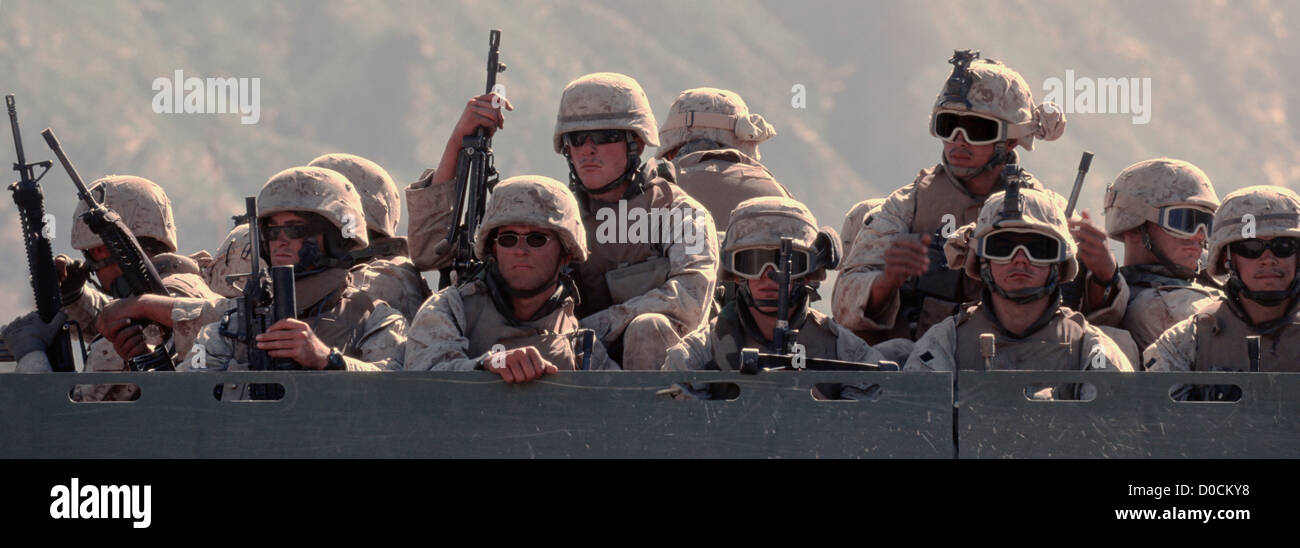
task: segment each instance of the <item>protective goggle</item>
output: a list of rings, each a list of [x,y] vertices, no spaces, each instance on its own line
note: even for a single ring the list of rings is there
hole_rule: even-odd
[[[513,248],[522,240],[531,248],[540,248],[545,246],[552,238],[552,236],[539,232],[530,232],[525,235],[509,232],[503,232],[496,236],[495,241],[498,246],[504,248]]]
[[[1010,262],[1015,256],[1017,252],[1023,250],[1027,259],[1033,264],[1051,264],[1066,261],[1066,252],[1065,247],[1060,240],[1038,233],[1006,231],[992,233],[977,240],[977,255],[989,260],[999,262]]]
[[[626,130],[608,129],[606,130],[596,130],[578,131],[566,133],[562,136],[562,142],[570,147],[578,147],[582,146],[590,139],[597,145],[601,145],[627,141],[627,134]]]
[[[1198,208],[1186,206],[1169,206],[1160,208],[1158,224],[1172,234],[1182,238],[1193,238],[1197,232],[1204,229],[1207,238],[1213,228],[1213,213]]]
[[[744,279],[759,280],[769,266],[779,273],[782,269],[779,249],[765,248],[755,248],[733,251],[731,257],[731,271]],[[813,267],[810,254],[805,250],[793,249],[791,253],[791,280],[811,274]]]
[[[271,226],[264,227],[262,233],[266,241],[274,241],[279,239],[281,235],[285,235],[290,239],[302,239],[317,234],[319,231],[314,227],[309,224],[301,224],[299,225]]]
[[[947,142],[955,142],[957,132],[961,132],[966,142],[972,145],[986,145],[1004,140],[1006,126],[1003,121],[992,117],[970,112],[941,111],[935,114],[931,127],[931,134]]]
[[[1252,239],[1234,242],[1229,245],[1230,250],[1235,254],[1250,259],[1259,259],[1265,250],[1270,250],[1276,258],[1286,258],[1295,254],[1300,248],[1300,241],[1294,238],[1282,237],[1270,240]]]

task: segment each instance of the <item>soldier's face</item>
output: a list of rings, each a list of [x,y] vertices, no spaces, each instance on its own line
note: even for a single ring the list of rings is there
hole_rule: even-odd
[[[1204,231],[1198,231],[1193,238],[1184,238],[1173,235],[1162,227],[1148,221],[1147,231],[1150,236],[1153,248],[1160,251],[1176,263],[1188,269],[1195,270],[1206,238]]]
[[[953,142],[943,141],[944,155],[952,166],[977,168],[985,165],[993,155],[995,151],[996,143],[981,145],[972,145],[967,142],[962,134],[958,134]]]
[[[584,186],[590,189],[599,188],[608,184],[617,178],[626,170],[628,161],[628,142],[615,142],[603,144],[595,144],[594,139],[588,139],[582,144],[577,146],[565,145],[568,151],[576,173]]]
[[[1252,259],[1230,252],[1231,258],[1244,285],[1252,291],[1284,291],[1294,278],[1297,270],[1297,258],[1300,254],[1278,259],[1271,250],[1265,250],[1258,258]],[[1272,237],[1261,237],[1260,240],[1272,240]]]
[[[779,290],[780,286],[779,282],[773,279],[775,268],[769,267],[763,271],[763,276],[756,280],[742,279],[747,285],[752,297],[757,300],[769,300],[776,301],[779,297]],[[775,314],[779,308],[775,306],[768,307],[760,305],[757,309],[769,315]],[[793,287],[798,279],[791,279],[791,287]]]
[[[299,253],[303,246],[305,240],[311,239],[319,249],[322,244],[322,238],[319,234],[308,236],[304,238],[292,238],[283,231],[271,238],[271,229],[285,227],[309,225],[307,220],[297,214],[289,212],[281,212],[271,216],[267,226],[268,233],[267,238],[272,266],[295,266],[299,260]]]
[[[556,281],[564,254],[563,247],[553,231],[524,225],[508,225],[497,229],[497,237],[510,233],[520,236],[512,247],[504,247],[499,243],[494,241],[493,250],[502,276],[510,287],[517,291],[531,291],[548,286]],[[524,237],[533,231],[550,237],[541,247],[532,247]]]
[[[1034,265],[1028,259],[1024,250],[1020,248],[1009,262],[989,261],[993,277],[998,286],[1007,291],[1013,291],[1038,288],[1045,286],[1050,273],[1051,265]]]
[[[95,272],[96,277],[101,285],[105,289],[109,288],[118,277],[122,274],[119,264],[112,264],[101,268]],[[106,246],[101,245],[88,250],[87,253],[93,260],[98,261],[106,259],[111,255]]]

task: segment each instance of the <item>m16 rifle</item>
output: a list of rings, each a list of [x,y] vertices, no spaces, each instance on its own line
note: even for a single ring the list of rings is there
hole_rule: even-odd
[[[17,156],[12,168],[19,173],[19,180],[8,187],[18,210],[28,263],[28,267],[38,315],[42,321],[48,324],[58,313],[63,306],[56,267],[53,259],[50,227],[47,223],[42,189],[38,182],[49,170],[53,163],[47,160],[30,164],[26,162],[16,111],[15,95],[9,94],[5,98]],[[65,324],[45,351],[54,372],[75,372],[69,327]],[[38,176],[34,174],[34,167],[45,168]]]
[[[168,295],[156,268],[144,252],[134,234],[117,213],[98,203],[88,190],[79,174],[66,155],[59,141],[50,128],[46,128],[42,135],[65,169],[77,188],[80,199],[87,205],[87,210],[80,218],[102,240],[114,263],[119,267],[132,296],[148,294]],[[173,343],[169,340],[143,355],[126,358],[126,366],[133,371],[174,370]]]
[[[457,162],[456,181],[457,196],[451,221],[452,225],[447,239],[436,246],[434,253],[441,256],[450,250],[454,252],[452,265],[440,272],[439,288],[454,284],[458,285],[471,278],[483,268],[483,259],[475,256],[472,238],[482,219],[488,195],[499,180],[499,175],[494,165],[494,157],[491,147],[491,135],[488,128],[480,127],[471,135],[464,137]],[[493,29],[490,33],[486,88],[485,93],[497,92],[496,75],[506,70],[506,65],[499,61],[499,48],[501,31]]]
[[[277,322],[286,318],[295,318],[297,310],[293,266],[270,266],[269,278],[262,272],[261,261],[263,244],[258,219],[256,197],[246,197],[246,214],[235,219],[249,225],[250,257],[250,272],[239,277],[244,277],[242,294],[237,300],[237,307],[226,312],[221,322],[219,333],[242,344],[247,352],[248,369],[254,371],[283,370],[298,370],[302,367],[291,359],[270,357],[266,350],[257,349],[256,337],[264,333]],[[249,397],[254,400],[280,400],[284,394],[284,387],[278,384],[250,384]],[[232,321],[231,314],[238,314],[238,322]]]

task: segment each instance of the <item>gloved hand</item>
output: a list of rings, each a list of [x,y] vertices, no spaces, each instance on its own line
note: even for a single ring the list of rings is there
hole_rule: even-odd
[[[6,345],[15,359],[20,359],[29,353],[37,351],[44,352],[50,345],[61,327],[66,321],[66,315],[62,310],[48,323],[42,321],[35,310],[16,319],[5,327],[0,333],[3,337]]]
[[[55,264],[60,276],[60,288],[63,305],[71,304],[81,297],[84,284],[88,280],[90,272],[82,261],[75,260],[66,255],[61,254],[55,257]]]

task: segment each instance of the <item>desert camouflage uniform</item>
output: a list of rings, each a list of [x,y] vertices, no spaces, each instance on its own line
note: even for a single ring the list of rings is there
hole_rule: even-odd
[[[860,201],[852,207],[845,217],[843,226],[840,234],[843,248],[846,253],[852,250],[857,236],[864,227],[870,223],[872,216],[878,211],[885,201],[885,198],[873,198]]]

